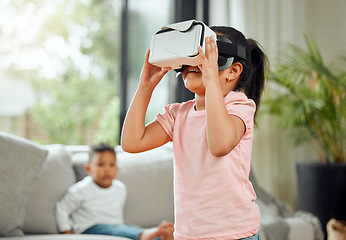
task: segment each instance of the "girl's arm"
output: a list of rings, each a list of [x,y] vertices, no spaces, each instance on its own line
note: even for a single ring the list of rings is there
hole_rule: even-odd
[[[218,65],[217,66],[218,52],[216,43],[212,38],[206,39],[206,48],[205,55],[201,49],[199,50],[203,60],[202,65],[202,74],[203,82],[206,88],[205,97],[207,136],[208,145],[210,150],[213,155],[218,157],[226,155],[235,148],[240,141],[245,130],[244,124],[241,119],[235,116],[229,115],[225,105],[224,92],[221,87],[219,78]]]
[[[127,113],[124,123],[122,132],[121,143],[123,150],[132,153],[145,151],[162,145],[168,142],[170,139],[159,123],[155,121],[145,126],[145,117],[150,100],[154,89],[163,77],[171,68],[162,68],[150,64],[148,60],[150,51],[148,49],[145,59],[140,78],[140,82],[134,97]]]

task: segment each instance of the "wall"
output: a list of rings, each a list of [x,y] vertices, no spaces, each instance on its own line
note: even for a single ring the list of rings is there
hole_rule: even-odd
[[[333,67],[342,68],[342,66],[345,72],[345,66],[335,59],[335,56],[339,55],[341,52],[346,53],[346,13],[345,15],[346,7],[346,0],[333,0],[329,1],[315,0],[307,0],[307,5],[308,6],[306,13],[306,22],[308,31],[312,33],[321,49],[323,56],[325,56],[325,61]]]

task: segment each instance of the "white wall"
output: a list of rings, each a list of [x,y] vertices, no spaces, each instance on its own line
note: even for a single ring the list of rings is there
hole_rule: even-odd
[[[328,1],[320,0],[219,0],[210,2],[210,25],[225,25],[232,26],[243,32],[246,37],[258,40],[263,46],[271,62],[273,63],[280,47],[289,42],[297,45],[304,46],[304,34],[311,34],[319,46],[322,53],[325,57],[326,63],[334,67],[346,69],[334,57],[341,52],[346,52],[346,4],[346,0],[332,0]],[[309,161],[318,159],[312,148],[307,147],[293,148],[284,142],[285,137],[275,128],[275,119],[266,117],[261,120],[255,133],[253,156],[253,165],[256,175],[263,187],[284,201],[290,204],[293,208],[297,208],[296,197],[295,162],[300,161]]]
[[[325,57],[326,63],[330,63],[332,65],[336,64],[338,68],[343,68],[345,71],[345,66],[340,64],[341,63],[334,58],[342,52],[345,53],[346,51],[346,0],[333,0],[327,1],[317,0],[307,0],[307,5],[308,6],[306,13],[307,30],[312,33],[323,54]]]

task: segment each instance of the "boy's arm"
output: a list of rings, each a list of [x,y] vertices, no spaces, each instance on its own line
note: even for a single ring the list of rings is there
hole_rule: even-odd
[[[150,100],[154,89],[163,77],[171,68],[164,68],[162,69],[149,63],[149,51],[148,49],[140,78],[140,82],[134,97],[127,113],[124,123],[122,131],[121,144],[124,151],[131,152],[142,152],[162,145],[166,143],[170,140],[168,136],[163,129],[160,124],[155,121],[145,126],[145,117]]]
[[[61,200],[57,202],[55,211],[56,215],[56,219],[59,231],[64,234],[72,234],[72,226],[70,220],[70,215],[73,211],[77,209],[79,205],[79,201],[77,197],[75,195],[68,191],[65,195]]]
[[[245,130],[245,126],[241,119],[235,116],[229,115],[225,105],[224,95],[219,80],[219,76],[217,62],[218,56],[217,47],[215,41],[210,38],[206,40],[206,51],[205,55],[200,48],[200,53],[202,56],[203,61],[202,66],[203,81],[206,88],[205,98],[206,104],[206,109],[207,139],[209,148],[212,154],[218,157],[226,155],[236,147],[242,137]]]

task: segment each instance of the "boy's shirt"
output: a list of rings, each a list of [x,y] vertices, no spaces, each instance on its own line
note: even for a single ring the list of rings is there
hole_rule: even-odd
[[[61,232],[71,230],[75,233],[81,233],[92,226],[98,224],[124,224],[123,215],[123,211],[127,192],[125,184],[117,180],[113,180],[112,185],[108,188],[102,188],[97,185],[89,175],[82,180],[71,186],[67,193],[65,195],[56,205],[56,217],[59,231]]]

